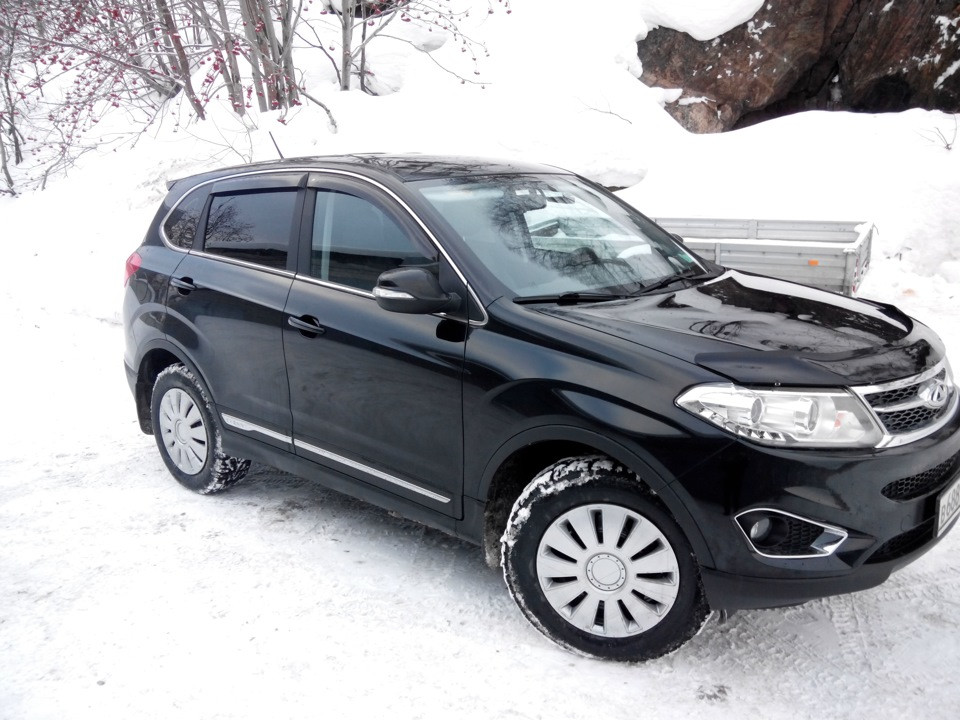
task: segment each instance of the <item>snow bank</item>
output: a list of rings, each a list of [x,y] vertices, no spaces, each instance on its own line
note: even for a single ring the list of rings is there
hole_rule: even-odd
[[[915,110],[899,114],[877,115],[814,112],[791,116],[721,135],[685,136],[672,149],[672,157],[651,165],[646,180],[620,194],[652,216],[738,217],[875,221],[879,232],[874,243],[871,267],[859,295],[897,304],[939,330],[956,356],[960,358],[960,316],[956,301],[956,264],[960,257],[960,233],[951,208],[960,207],[960,153],[946,149],[936,130],[950,138],[956,130],[956,115]]]
[[[806,113],[723,135],[694,136],[681,129],[662,107],[673,95],[638,82],[635,43],[652,23],[671,22],[688,32],[714,33],[753,14],[759,4],[752,0],[727,3],[611,0],[604,13],[589,12],[579,0],[557,0],[546,14],[526,3],[513,3],[512,12],[473,13],[462,30],[484,41],[490,58],[481,58],[478,84],[460,82],[472,68],[456,43],[440,42],[430,56],[412,49],[425,31],[401,26],[399,39],[384,38],[370,46],[370,66],[381,85],[393,89],[382,97],[338,92],[328,60],[315,52],[305,77],[315,94],[330,107],[338,125],[334,133],[323,110],[310,103],[286,113],[251,113],[241,120],[215,102],[209,106],[210,122],[194,123],[183,107],[169,106],[142,136],[133,135],[126,114],[109,115],[98,127],[100,148],[81,157],[66,180],[52,179],[46,192],[0,201],[5,228],[31,227],[43,216],[45,244],[13,246],[8,253],[45,259],[44,274],[68,285],[72,267],[95,259],[89,270],[98,277],[87,292],[64,301],[70,313],[116,322],[117,304],[112,284],[126,255],[135,247],[165,190],[164,181],[211,167],[277,158],[277,145],[286,157],[354,152],[423,152],[527,159],[565,167],[612,186],[630,186],[623,196],[650,215],[872,220],[880,229],[863,294],[906,304],[936,325],[925,308],[942,306],[956,281],[960,242],[950,211],[960,200],[960,152],[946,150],[938,132],[949,138],[955,136],[957,117],[924,110],[885,116]],[[19,307],[28,291],[12,293]]]
[[[710,40],[750,20],[763,5],[766,0],[728,0],[720,3],[715,0],[638,0],[637,6],[650,28],[661,26],[687,33],[696,39],[703,41]]]

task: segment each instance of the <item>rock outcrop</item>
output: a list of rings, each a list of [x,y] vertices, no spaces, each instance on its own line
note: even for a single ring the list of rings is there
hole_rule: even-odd
[[[684,33],[664,28],[653,29],[637,47],[643,66],[642,82],[653,86],[684,89],[679,101],[666,107],[686,128],[698,132],[713,132],[804,109],[846,109],[877,112],[902,110],[914,107],[960,112],[960,0],[769,0],[750,21],[708,42],[698,41]]]

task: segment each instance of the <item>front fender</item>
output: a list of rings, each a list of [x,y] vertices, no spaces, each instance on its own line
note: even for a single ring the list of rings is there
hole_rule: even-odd
[[[641,445],[634,443],[627,444],[608,434],[575,424],[545,424],[525,429],[513,435],[501,445],[488,461],[474,490],[474,497],[482,501],[488,498],[490,489],[498,470],[516,453],[532,445],[544,443],[566,442],[576,446],[586,446],[615,460],[637,475],[650,490],[658,497],[680,525],[702,565],[713,566],[713,558],[698,527],[678,494],[683,489],[672,483],[675,479],[665,466]]]

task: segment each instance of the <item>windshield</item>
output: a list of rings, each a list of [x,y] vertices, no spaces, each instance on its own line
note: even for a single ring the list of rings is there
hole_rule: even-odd
[[[674,276],[698,274],[706,269],[683,248],[661,229],[637,213],[626,210],[604,194],[570,175],[502,175],[436,179],[411,183],[461,236],[478,259],[518,297],[580,293],[601,293],[613,296],[630,294]]]

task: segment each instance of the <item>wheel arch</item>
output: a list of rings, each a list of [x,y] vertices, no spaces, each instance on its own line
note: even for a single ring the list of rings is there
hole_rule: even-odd
[[[487,564],[497,568],[500,563],[500,540],[515,501],[541,470],[560,460],[571,457],[603,455],[618,463],[634,476],[639,485],[646,488],[654,501],[672,515],[682,529],[701,564],[712,564],[712,557],[699,529],[678,495],[671,486],[672,479],[664,468],[655,468],[656,461],[651,457],[646,458],[608,436],[583,428],[571,426],[540,426],[518,434],[502,445],[486,465],[479,487],[478,498],[484,501],[482,544]]]
[[[151,415],[151,401],[153,388],[158,375],[169,366],[179,363],[187,367],[200,381],[205,389],[209,387],[200,371],[179,346],[164,340],[156,340],[145,348],[137,366],[137,373],[134,393],[138,420],[140,428],[145,434],[153,434],[153,425]]]

